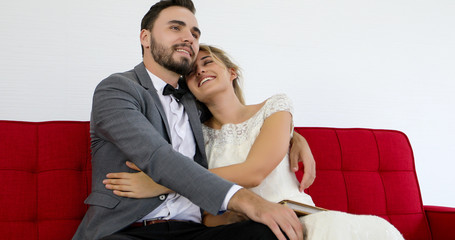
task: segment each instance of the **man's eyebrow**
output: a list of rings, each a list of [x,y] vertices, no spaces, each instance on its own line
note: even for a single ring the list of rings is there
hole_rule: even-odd
[[[170,24],[177,24],[182,26],[186,26],[186,23],[182,21],[178,20],[171,20],[167,23]]]
[[[178,20],[171,20],[167,23],[170,24],[177,24],[181,26],[186,26],[186,23],[182,21]],[[192,30],[198,33],[199,37],[201,34],[201,32],[199,28],[197,27],[193,27]]]

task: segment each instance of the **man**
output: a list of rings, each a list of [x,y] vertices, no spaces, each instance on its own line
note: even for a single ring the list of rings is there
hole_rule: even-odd
[[[132,70],[124,73],[114,74],[102,81],[97,87],[94,94],[91,122],[92,154],[92,192],[84,202],[90,206],[73,239],[273,239],[285,239],[283,232],[291,239],[303,239],[302,228],[296,216],[289,208],[266,201],[249,191],[220,178],[205,169],[207,165],[201,127],[194,98],[191,94],[175,93],[179,97],[167,95],[171,86],[179,90],[179,77],[189,71],[198,51],[200,31],[194,13],[194,6],[190,0],[170,0],[156,3],[143,18],[140,38],[143,49],[143,61]],[[108,172],[131,171],[124,163],[131,161],[158,183],[175,191],[177,193],[146,199],[134,199],[118,197],[104,187],[102,181]],[[226,210],[243,213],[256,222],[250,221],[210,228],[200,224],[200,211],[199,207],[213,214]]]

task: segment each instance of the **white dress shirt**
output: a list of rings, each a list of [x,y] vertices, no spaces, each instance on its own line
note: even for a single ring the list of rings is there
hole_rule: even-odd
[[[159,97],[166,115],[170,129],[173,149],[190,158],[193,159],[196,151],[196,144],[193,133],[191,129],[187,113],[185,111],[183,104],[181,104],[171,95],[163,95],[163,90],[167,83],[165,82],[147,70]],[[154,219],[167,219],[184,220],[196,222],[201,222],[201,215],[200,208],[183,196],[177,193],[170,193],[165,201],[158,207],[141,219],[141,220]],[[241,187],[237,185],[233,185],[227,194],[221,207],[220,211],[226,211],[228,202],[231,198]]]

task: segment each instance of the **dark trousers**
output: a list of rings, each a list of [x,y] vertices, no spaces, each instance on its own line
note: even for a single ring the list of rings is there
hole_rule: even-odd
[[[203,240],[207,239],[214,240],[234,240],[250,239],[265,240],[272,239],[276,240],[276,238],[272,231],[265,225],[251,221],[246,221],[238,223],[213,227],[207,227],[202,224],[190,222],[167,222],[154,224],[142,227],[130,227],[102,239],[105,240],[137,240],[141,239],[158,240]]]

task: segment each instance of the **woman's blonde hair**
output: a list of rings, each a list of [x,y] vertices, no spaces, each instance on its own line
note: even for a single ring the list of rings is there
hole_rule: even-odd
[[[245,104],[243,93],[241,86],[241,72],[240,67],[233,62],[226,52],[225,52],[221,49],[213,46],[201,44],[199,50],[199,51],[203,51],[209,53],[212,58],[224,64],[226,68],[234,70],[237,76],[236,79],[234,79],[232,83],[233,85],[234,91],[239,100],[242,104]]]

